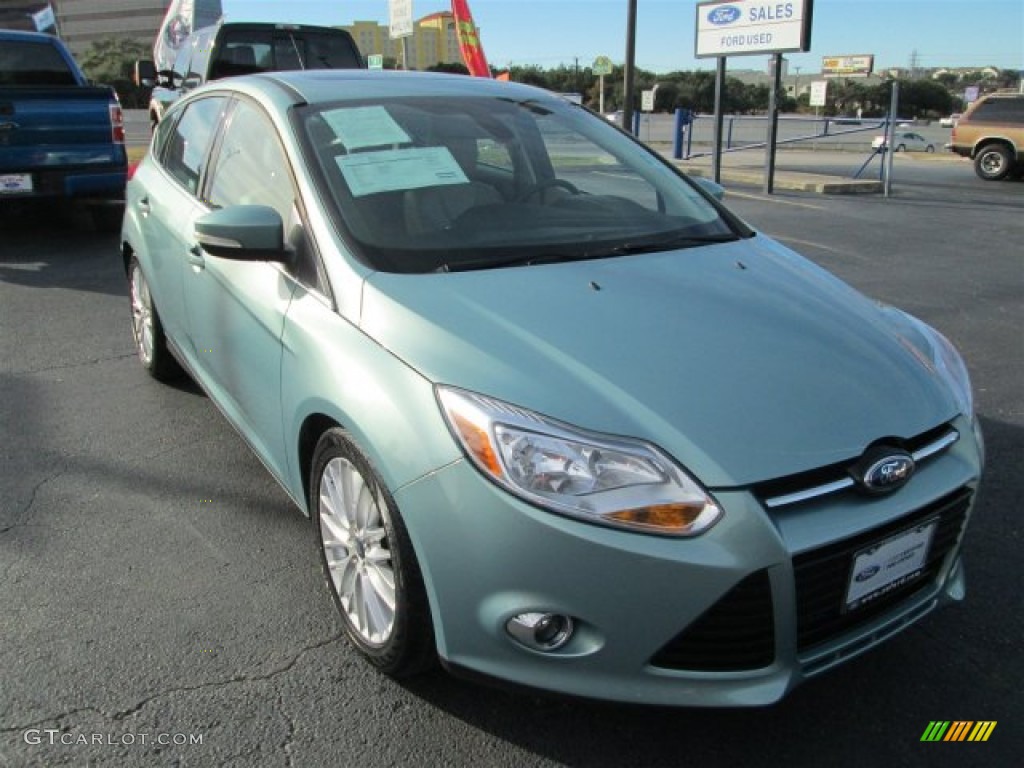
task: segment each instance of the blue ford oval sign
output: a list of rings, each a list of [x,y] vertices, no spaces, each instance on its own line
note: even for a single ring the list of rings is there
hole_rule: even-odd
[[[855,581],[860,583],[866,581],[879,573],[882,568],[878,565],[870,565],[856,574]]]
[[[739,20],[742,14],[741,10],[737,7],[728,5],[712,9],[707,15],[707,19],[710,23],[720,26],[727,25]]]
[[[871,492],[885,492],[897,489],[907,483],[914,472],[915,466],[913,458],[908,454],[900,452],[895,452],[879,458],[867,466],[860,479],[864,487]]]

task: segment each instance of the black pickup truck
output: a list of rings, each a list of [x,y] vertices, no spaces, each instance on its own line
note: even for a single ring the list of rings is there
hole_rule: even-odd
[[[158,123],[167,107],[181,95],[209,81],[231,76],[270,71],[309,69],[339,69],[366,68],[365,61],[350,34],[344,30],[330,27],[277,23],[237,22],[222,22],[196,30],[184,40],[178,51],[172,69],[157,71],[152,60],[136,61],[136,83],[153,89],[148,110],[152,127]]]
[[[90,85],[61,41],[47,34],[0,30],[0,207],[31,201],[63,200],[88,202],[96,228],[102,231],[120,230],[127,168],[123,114],[116,94],[111,87]]]

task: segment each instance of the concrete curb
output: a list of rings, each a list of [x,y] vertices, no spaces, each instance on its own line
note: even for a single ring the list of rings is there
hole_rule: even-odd
[[[808,192],[825,195],[858,194],[874,194],[883,192],[883,185],[879,180],[851,179],[829,175],[777,170],[774,177],[774,188],[787,190]],[[759,169],[722,167],[720,174],[721,181],[749,185],[764,186],[764,171]],[[713,175],[709,167],[692,165],[678,161],[672,161],[674,165],[688,175],[709,178]]]

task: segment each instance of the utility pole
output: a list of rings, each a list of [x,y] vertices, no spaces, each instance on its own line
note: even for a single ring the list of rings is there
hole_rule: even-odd
[[[627,24],[626,54],[624,66],[624,88],[623,119],[622,126],[625,131],[633,132],[633,112],[635,47],[637,0],[629,0],[628,5]]]

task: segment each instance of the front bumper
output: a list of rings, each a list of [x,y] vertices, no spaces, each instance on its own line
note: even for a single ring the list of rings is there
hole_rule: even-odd
[[[750,706],[774,703],[799,682],[877,645],[945,602],[962,597],[965,586],[959,551],[982,465],[980,446],[964,419],[959,443],[921,468],[908,485],[886,497],[867,499],[852,492],[770,513],[749,489],[715,492],[726,514],[714,528],[696,539],[675,539],[624,532],[554,515],[521,502],[485,480],[466,460],[457,462],[395,492],[418,556],[431,604],[439,654],[450,667],[530,687],[593,698],[663,705]],[[938,519],[943,537],[921,579],[852,618],[841,609],[854,552],[903,528],[916,518]],[[567,645],[547,653],[527,649],[511,639],[504,626],[512,616],[526,612],[550,612],[572,616],[577,630]],[[808,606],[809,590],[830,579],[839,583],[839,592],[825,598],[826,611]],[[821,554],[833,559],[824,571],[806,570]]]

